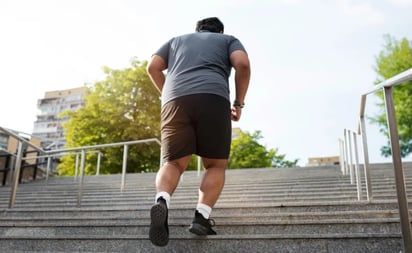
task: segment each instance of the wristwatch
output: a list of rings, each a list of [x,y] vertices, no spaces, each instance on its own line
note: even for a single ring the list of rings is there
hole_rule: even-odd
[[[233,105],[235,107],[237,107],[244,108],[245,104],[243,102],[242,104],[240,103],[236,100],[234,100]]]

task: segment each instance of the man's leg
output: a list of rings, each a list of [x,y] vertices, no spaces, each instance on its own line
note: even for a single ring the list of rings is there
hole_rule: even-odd
[[[216,233],[211,227],[214,226],[214,222],[211,220],[209,218],[211,211],[218,199],[223,189],[225,180],[225,171],[227,163],[227,159],[215,159],[203,158],[203,163],[206,170],[203,177],[199,190],[199,196],[198,203],[196,209],[195,216],[189,230],[191,232],[198,235],[215,235]]]
[[[185,170],[187,166],[190,161],[191,155],[190,155],[171,161],[165,163],[159,170],[156,176],[156,190],[157,194],[163,192],[167,193],[170,197],[174,192],[177,187],[180,180],[180,177]],[[168,198],[167,203],[169,206],[169,200]]]
[[[199,200],[198,202],[206,205],[213,208],[219,197],[224,186],[225,180],[225,172],[227,164],[227,159],[215,159],[203,158],[203,163],[206,171],[205,171],[199,190]]]
[[[167,246],[169,239],[168,216],[168,209],[171,196],[175,190],[179,182],[180,177],[186,168],[188,163],[190,160],[190,156],[187,156],[171,161],[165,163],[159,170],[156,177],[156,191],[157,191],[155,204],[152,207],[150,212],[151,218],[151,223],[149,233],[149,237],[152,243],[157,246]]]

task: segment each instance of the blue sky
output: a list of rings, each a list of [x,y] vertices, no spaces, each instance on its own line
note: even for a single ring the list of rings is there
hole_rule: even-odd
[[[268,148],[276,148],[290,160],[299,159],[301,165],[305,165],[309,157],[331,156],[338,155],[338,138],[343,137],[343,128],[356,129],[360,104],[360,95],[371,86],[377,77],[374,70],[375,58],[384,47],[384,34],[389,34],[399,40],[405,38],[412,40],[412,0],[238,0],[184,1],[66,0],[57,1],[0,0],[0,82],[2,89],[0,126],[31,133],[36,116],[37,99],[42,98],[46,91],[74,88],[104,78],[102,67],[121,68],[130,66],[130,59],[147,60],[154,51],[170,37],[194,31],[196,20],[217,15],[225,25],[225,33],[234,35],[241,40],[248,51],[252,66],[252,77],[241,121],[232,125],[250,132],[261,130],[263,138],[260,142]],[[387,141],[379,134],[376,126],[368,124],[369,154],[371,162],[380,162],[389,160],[380,157],[379,147]],[[375,97],[369,97],[365,114],[372,117],[377,111]]]

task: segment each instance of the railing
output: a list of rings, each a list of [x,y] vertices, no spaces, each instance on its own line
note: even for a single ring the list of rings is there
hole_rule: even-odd
[[[0,173],[3,173],[2,177],[3,176],[1,185],[4,186],[6,185],[8,178],[9,173],[12,171],[11,169],[13,162],[14,154],[11,153],[6,150],[4,150],[0,148],[0,150],[2,153],[0,155],[0,159],[3,159],[2,167],[0,167]]]
[[[348,129],[344,129],[344,139],[339,141],[341,168],[343,175],[349,175],[351,185],[356,183],[357,193],[357,199],[360,201],[362,198],[362,189],[360,167],[359,162],[357,138],[357,133]],[[369,171],[364,170],[364,174],[368,175],[365,180],[366,184],[367,192],[367,200],[370,201],[370,183],[368,183],[369,175]]]
[[[412,68],[368,89],[365,93],[361,95],[361,101],[357,134],[361,136],[362,141],[364,164],[365,179],[367,195],[369,201],[373,198],[372,193],[371,181],[369,172],[370,168],[365,121],[365,114],[366,100],[367,96],[381,90],[383,91],[386,110],[387,121],[391,148],[392,158],[394,169],[397,195],[399,210],[402,235],[405,252],[412,252],[412,243],[411,228],[409,218],[408,203],[405,186],[405,182],[400,149],[399,140],[392,87],[396,86],[405,82],[412,80]],[[351,179],[351,183],[354,183],[353,166],[356,165],[356,178],[358,189],[358,198],[360,201],[361,193],[359,167],[359,161],[357,160],[356,137],[356,132],[345,129],[344,134],[344,140],[340,140],[341,156],[344,163],[341,168],[344,174],[350,173]],[[353,162],[352,157],[353,152],[355,155],[355,162]],[[351,141],[355,141],[354,146]]]
[[[155,138],[123,142],[80,147],[52,150],[47,151],[31,143],[14,132],[0,126],[0,131],[1,131],[17,139],[18,141],[18,147],[15,161],[15,165],[11,195],[9,201],[9,209],[14,207],[21,169],[21,164],[23,159],[23,143],[37,150],[41,155],[36,158],[42,157],[49,158],[46,171],[46,183],[47,183],[50,167],[50,162],[52,157],[68,154],[79,151],[81,155],[80,162],[80,170],[79,174],[80,176],[77,200],[77,206],[80,207],[82,201],[84,178],[84,173],[86,150],[93,150],[93,152],[98,149],[109,148],[107,147],[123,146],[124,148],[123,154],[122,171],[121,183],[120,190],[123,191],[125,186],[128,151],[128,146],[130,145],[155,142],[160,145],[160,141]],[[75,170],[77,174],[78,165],[76,164]],[[98,167],[100,164],[100,159],[98,159]],[[28,158],[33,160],[33,157]]]

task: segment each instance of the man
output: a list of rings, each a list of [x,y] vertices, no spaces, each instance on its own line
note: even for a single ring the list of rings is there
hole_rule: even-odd
[[[231,138],[231,120],[236,121],[240,119],[250,78],[250,63],[246,52],[240,41],[235,37],[223,34],[224,25],[218,18],[214,17],[197,21],[196,32],[172,38],[159,49],[152,57],[147,67],[147,71],[152,81],[161,94],[161,135],[163,164],[156,176],[156,192],[155,203],[151,209],[151,221],[149,237],[153,245],[164,246],[169,242],[168,211],[171,196],[178,185],[180,177],[185,170],[193,153],[200,156],[205,170],[199,190],[199,196],[194,218],[188,230],[197,235],[213,235],[217,233],[211,227],[215,224],[209,217],[212,209],[219,197],[224,185],[226,168],[230,150]],[[233,66],[235,70],[235,102],[230,106],[229,85],[229,77]],[[162,72],[167,69],[166,77]]]

